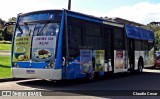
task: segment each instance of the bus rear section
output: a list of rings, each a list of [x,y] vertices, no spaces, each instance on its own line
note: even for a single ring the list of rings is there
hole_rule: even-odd
[[[60,69],[55,69],[56,53],[57,44],[58,40],[58,36],[60,32],[62,13],[62,11],[54,10],[50,11],[43,11],[33,12],[25,14],[22,14],[18,16],[16,25],[13,39],[12,54],[12,59],[11,57],[12,65],[12,74],[14,78],[32,78],[49,79],[53,79],[58,80],[62,79],[62,70]]]

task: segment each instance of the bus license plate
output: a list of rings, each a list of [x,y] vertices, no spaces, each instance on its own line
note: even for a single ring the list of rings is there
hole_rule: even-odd
[[[26,70],[26,73],[29,74],[35,74],[35,70]]]

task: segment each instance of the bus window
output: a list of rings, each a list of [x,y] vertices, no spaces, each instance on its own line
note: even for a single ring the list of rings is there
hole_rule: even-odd
[[[135,50],[137,51],[141,51],[142,49],[142,45],[141,40],[135,40]]]
[[[111,49],[112,43],[112,33],[113,33],[112,29],[110,29],[106,28],[105,30],[104,28],[104,42],[105,56],[106,59],[111,59],[111,55],[112,47]]]
[[[90,47],[96,50],[98,50],[102,49],[102,39],[101,30],[100,26],[93,23],[86,23],[86,37],[85,35],[86,39],[85,37],[86,41],[86,44],[85,45]]]
[[[142,50],[148,50],[148,41],[142,41]]]
[[[124,39],[124,33],[123,35],[122,29],[116,28],[115,29],[114,33],[115,31],[114,35],[115,33],[115,42],[114,46],[115,44],[115,49],[124,49],[124,41],[125,37]]]
[[[82,38],[81,40],[82,36],[82,31],[81,27],[72,25],[68,28],[70,29],[69,32],[69,56],[74,57],[78,56],[79,54],[79,47],[82,46]]]
[[[34,35],[35,36],[57,36],[57,35],[59,31],[59,24],[57,23],[48,23],[44,24],[37,24],[35,28]]]
[[[16,29],[16,37],[30,36],[31,36],[32,32],[33,34],[34,29],[34,25],[18,25]]]
[[[148,41],[149,51],[154,47],[154,42],[152,41]]]

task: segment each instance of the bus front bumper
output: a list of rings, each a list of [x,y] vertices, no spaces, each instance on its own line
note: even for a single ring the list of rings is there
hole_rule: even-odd
[[[12,68],[12,74],[13,78],[36,78],[40,79],[55,80],[61,80],[62,78],[62,69],[38,69],[32,68],[34,69],[30,68]]]

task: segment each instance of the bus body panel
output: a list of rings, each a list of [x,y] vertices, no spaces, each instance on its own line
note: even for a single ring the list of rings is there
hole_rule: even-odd
[[[62,78],[62,68],[54,69],[56,68],[54,55],[56,47],[54,47],[54,51],[52,53],[53,48],[50,46],[55,46],[56,44],[55,38],[56,39],[58,39],[58,31],[63,32],[63,27],[62,27],[64,23],[65,22],[61,22],[63,24],[60,24],[60,20],[61,20],[62,16],[62,11],[58,10],[50,10],[46,11],[41,11],[24,14],[19,15],[18,18],[16,25],[13,39],[11,63],[12,65],[12,76],[15,78],[37,78],[44,79],[61,80]],[[19,51],[22,50],[30,50],[27,52],[20,52],[16,51],[16,47],[17,48],[21,49]],[[29,29],[29,32],[25,31],[25,30]],[[27,44],[29,45],[25,46],[22,44]],[[43,58],[41,57],[42,52],[43,53]],[[58,22],[60,25],[58,27]],[[24,40],[28,40],[29,41],[24,41]],[[41,50],[45,50],[46,51],[41,51]],[[23,48],[24,49],[22,49],[19,48]],[[38,53],[39,55],[36,54]]]
[[[63,74],[63,79],[71,79],[82,78],[86,77],[86,74],[81,72],[81,68],[79,63],[72,63],[67,66],[63,67],[63,71],[64,69],[62,76]],[[67,68],[67,71],[65,71],[66,69],[64,68]]]
[[[37,78],[41,79],[56,80],[61,80],[62,78],[62,69],[44,69],[30,68],[12,68],[13,74],[12,74],[14,78]]]
[[[126,63],[126,56],[127,58],[126,54],[127,55],[125,50],[114,50],[114,73],[125,72],[129,71],[128,70],[128,65]]]

